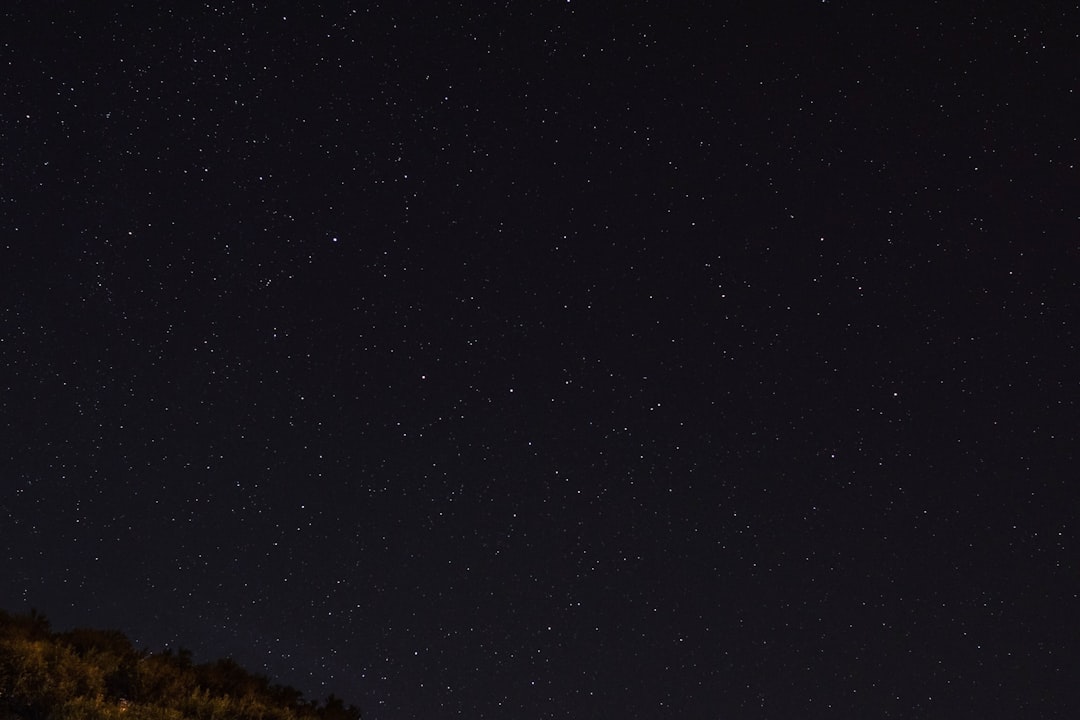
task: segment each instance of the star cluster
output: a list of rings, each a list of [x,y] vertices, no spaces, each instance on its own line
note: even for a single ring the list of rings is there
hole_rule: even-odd
[[[118,627],[143,647],[189,647],[200,661],[227,656],[317,698],[332,693],[362,705],[367,718],[1072,717],[1078,644],[1062,627],[1075,604],[1077,264],[1070,27],[1075,11],[1039,6],[983,15],[944,8],[890,12],[831,2],[765,9],[596,8],[545,1],[527,6],[205,4],[195,9],[17,6],[4,12],[0,187],[0,422],[0,608],[43,610],[57,627]]]

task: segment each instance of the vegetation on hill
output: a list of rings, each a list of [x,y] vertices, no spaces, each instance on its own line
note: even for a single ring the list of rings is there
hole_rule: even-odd
[[[0,719],[47,720],[360,720],[360,711],[332,695],[324,702],[305,701],[300,690],[272,683],[266,676],[251,673],[229,659],[195,665],[188,651],[152,653],[136,649],[120,631],[83,629],[54,633],[46,617],[34,611],[27,615],[13,615],[0,610]]]

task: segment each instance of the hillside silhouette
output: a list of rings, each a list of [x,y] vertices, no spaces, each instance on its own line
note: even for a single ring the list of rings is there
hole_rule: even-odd
[[[359,709],[332,695],[323,702],[307,701],[296,688],[273,683],[266,677],[248,671],[229,658],[195,665],[188,650],[153,652],[136,649],[123,633],[113,630],[78,629],[54,633],[47,618],[33,609],[29,614],[10,614],[0,609],[0,720],[361,720]]]

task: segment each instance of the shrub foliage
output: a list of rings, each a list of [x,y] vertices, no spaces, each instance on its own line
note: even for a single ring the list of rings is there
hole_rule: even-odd
[[[23,615],[0,612],[0,719],[45,720],[360,720],[361,712],[332,695],[324,702],[305,701],[300,690],[273,683],[264,676],[251,673],[230,659],[195,665],[188,651],[152,653],[136,649],[120,631],[80,629],[60,633],[52,632],[47,618],[36,611]]]

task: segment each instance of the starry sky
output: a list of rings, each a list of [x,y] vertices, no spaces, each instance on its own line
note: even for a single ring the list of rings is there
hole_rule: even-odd
[[[227,656],[319,700],[331,692],[361,706],[368,720],[613,717],[650,719],[1077,717],[1080,641],[1066,629],[1077,608],[1078,279],[1076,5],[914,3],[900,11],[862,3],[436,3],[5,3],[0,31],[0,608],[45,613],[56,627],[118,628],[145,648],[188,647],[200,662]]]

